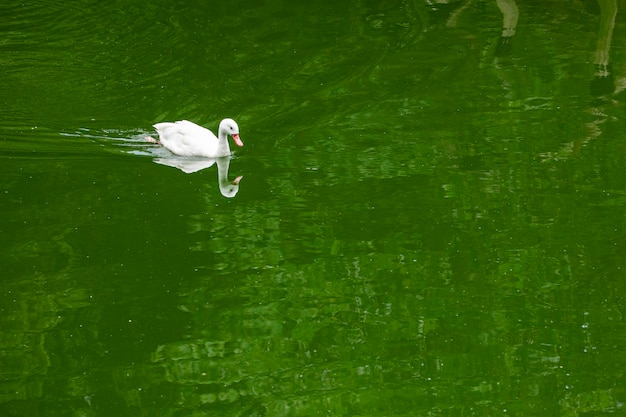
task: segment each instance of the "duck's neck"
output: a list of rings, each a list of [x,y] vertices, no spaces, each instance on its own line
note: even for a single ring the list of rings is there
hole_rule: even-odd
[[[221,131],[219,133],[218,142],[217,155],[215,155],[219,157],[224,156],[229,156],[230,154],[230,150],[228,140],[228,136],[225,132]]]

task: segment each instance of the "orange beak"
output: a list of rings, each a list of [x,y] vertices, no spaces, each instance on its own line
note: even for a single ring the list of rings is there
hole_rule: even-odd
[[[235,142],[238,146],[242,147],[244,146],[243,143],[240,138],[239,134],[233,134],[232,137]]]

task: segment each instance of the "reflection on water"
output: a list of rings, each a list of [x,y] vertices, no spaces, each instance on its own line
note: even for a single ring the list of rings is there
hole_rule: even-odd
[[[509,54],[512,46],[512,40],[516,32],[519,16],[519,10],[515,0],[497,0],[496,3],[501,12],[503,17],[502,26],[502,33],[496,51],[496,56],[501,56]]]
[[[228,175],[231,157],[222,157],[218,158],[204,159],[189,157],[180,157],[172,154],[172,156],[155,158],[153,162],[177,168],[186,173],[193,173],[211,167],[217,162],[218,179],[218,183],[221,194],[227,198],[231,198],[235,196],[239,190],[239,185],[243,176],[239,176],[232,180],[229,180]]]
[[[320,2],[242,1],[225,4],[158,1],[145,4],[79,2],[74,5],[16,3],[3,5],[0,98],[7,108],[0,123],[0,351],[0,415],[247,415],[533,415],[617,414],[623,410],[625,355],[623,289],[626,185],[623,173],[623,76],[619,70],[624,54],[618,2],[539,2],[491,1]],[[235,159],[184,160],[141,140],[155,121],[188,118],[213,126],[215,115],[231,113],[256,135]],[[591,81],[599,77],[615,84],[596,93]]]
[[[610,51],[615,22],[618,10],[617,0],[597,0],[600,7],[600,27],[598,33],[598,38],[594,55],[594,63],[596,66],[596,71],[594,75],[594,79],[591,84],[591,88],[592,94],[597,95],[610,94],[614,92],[613,72],[610,68]],[[626,77],[626,74],[622,76]]]

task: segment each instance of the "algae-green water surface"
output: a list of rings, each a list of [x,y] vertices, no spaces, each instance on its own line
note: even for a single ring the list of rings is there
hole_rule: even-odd
[[[131,0],[54,2],[49,1],[0,4],[0,295],[0,416],[593,416],[625,413],[626,381],[625,271],[626,204],[625,145],[626,32],[621,1],[327,1],[305,2],[234,0],[230,2]],[[188,119],[215,130],[224,116],[238,121],[244,146],[233,155],[187,174],[167,151],[143,140],[156,122]]]

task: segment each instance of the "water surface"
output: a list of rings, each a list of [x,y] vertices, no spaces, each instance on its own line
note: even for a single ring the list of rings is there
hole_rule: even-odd
[[[624,175],[624,57],[621,2],[408,1],[318,2],[306,5],[242,0],[225,6],[197,2],[21,3],[0,6],[1,58],[0,197],[0,416],[213,416],[435,416],[536,415],[585,416],[624,413],[624,258],[626,183]],[[155,122],[188,119],[215,130],[222,117],[237,119],[244,144],[226,164],[228,181],[243,175],[236,194],[225,196],[218,183],[218,163],[192,173],[154,162],[174,156],[143,140]]]

